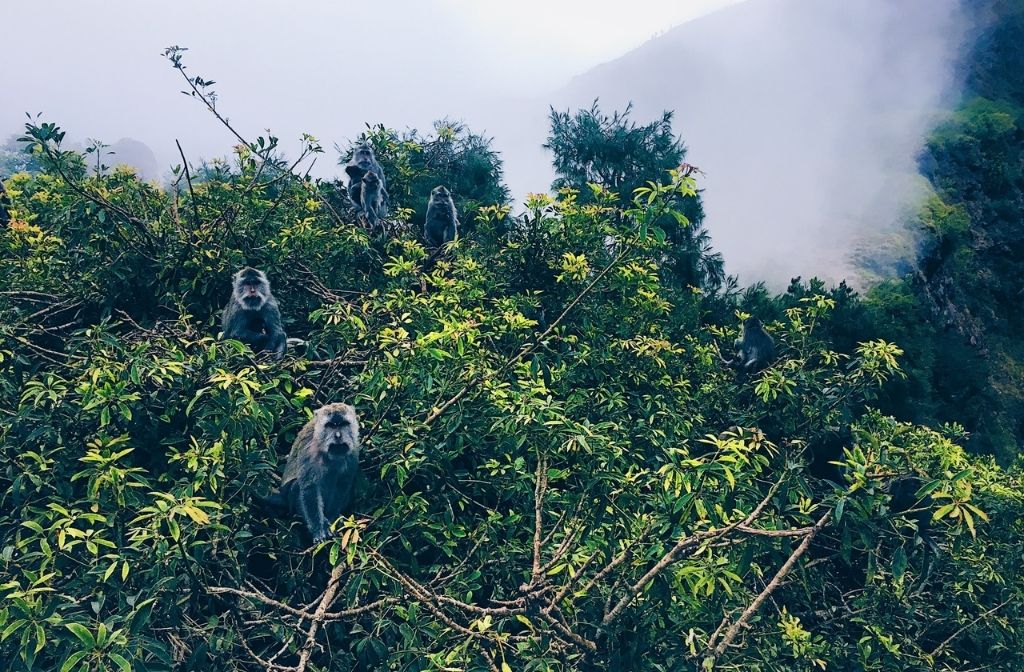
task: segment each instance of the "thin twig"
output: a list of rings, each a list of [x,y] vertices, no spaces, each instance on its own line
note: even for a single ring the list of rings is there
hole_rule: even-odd
[[[197,206],[197,203],[187,159],[186,159],[180,142],[176,139],[175,141],[183,162],[183,168],[189,191],[193,214],[193,225],[197,231],[200,226],[200,218]]]
[[[994,613],[1011,602],[1012,597],[990,609],[960,628],[934,648],[927,656],[934,657],[937,653],[948,645],[964,632],[976,624]]]

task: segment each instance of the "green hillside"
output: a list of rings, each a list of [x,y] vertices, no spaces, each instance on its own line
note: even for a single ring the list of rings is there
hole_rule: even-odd
[[[797,282],[780,298],[756,287],[741,293],[725,279],[702,224],[698,178],[666,118],[649,126],[593,110],[553,116],[552,136],[561,187],[556,196],[533,195],[522,218],[510,215],[498,160],[485,138],[447,122],[425,135],[373,127],[360,138],[373,145],[392,186],[391,221],[382,234],[362,228],[338,183],[309,180],[303,166],[321,147],[308,136],[303,154],[285,160],[272,137],[242,137],[225,121],[225,138],[236,145],[231,164],[181,166],[167,189],[102,167],[102,157],[63,151],[58,126],[29,123],[23,145],[42,171],[5,176],[10,220],[0,231],[0,657],[10,670],[295,670],[1023,670],[1024,577],[1020,568],[1024,482],[1008,437],[995,457],[971,446],[962,427],[943,423],[950,408],[977,422],[1015,418],[1013,326],[1013,222],[1021,224],[1018,119],[992,99],[972,103],[930,143],[937,158],[957,143],[988,143],[1003,162],[980,161],[974,174],[940,159],[929,172],[938,193],[927,214],[936,236],[919,278],[884,285],[862,300],[847,288]],[[342,401],[355,404],[363,428],[362,471],[353,512],[337,521],[331,539],[313,547],[301,520],[271,516],[258,498],[274,488],[291,443],[316,407]],[[267,271],[289,335],[307,341],[277,362],[217,333],[233,272],[248,264]],[[438,254],[424,248],[421,226],[427,192],[440,182],[452,186],[463,219],[458,242]],[[741,372],[723,362],[748,313],[762,318],[779,355],[761,372]],[[581,178],[624,148],[657,175],[630,195]],[[1005,323],[980,321],[988,355],[962,331],[943,327],[920,292],[936,297],[946,287],[957,314],[984,321],[1003,312]],[[973,407],[936,384],[944,357],[1000,405]],[[222,119],[208,82],[191,76],[194,95]],[[978,248],[988,226],[1005,233],[1007,248]],[[1004,263],[1002,282],[969,286]],[[1001,134],[972,136],[955,123]],[[1003,44],[989,32],[978,44]]]

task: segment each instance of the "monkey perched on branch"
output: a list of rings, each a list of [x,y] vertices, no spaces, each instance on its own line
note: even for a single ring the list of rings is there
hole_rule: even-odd
[[[424,227],[424,234],[428,247],[436,249],[455,239],[458,231],[458,217],[450,191],[444,186],[437,186],[432,190],[427,209]]]
[[[289,340],[283,330],[281,316],[276,299],[272,295],[269,282],[265,274],[256,268],[246,267],[234,275],[232,296],[222,314],[222,329],[224,338],[238,340],[249,345],[254,352],[268,351],[272,353],[277,360],[283,357]]]
[[[768,366],[776,356],[774,341],[770,335],[765,331],[762,323],[759,318],[752,316],[744,321],[740,338],[734,342],[735,356],[730,360],[720,359],[728,366],[735,366],[746,372],[756,372]]]
[[[357,147],[350,162],[345,167],[345,171],[349,178],[347,193],[353,205],[364,215],[368,224],[372,226],[371,217],[375,221],[383,216],[388,197],[383,169],[375,157],[373,150],[369,144],[364,143]],[[372,174],[376,179],[371,178],[370,182],[366,184],[365,179],[368,174]],[[367,195],[364,185],[370,187]],[[367,211],[372,208],[372,215]]]
[[[381,180],[373,171],[368,171],[363,175],[360,196],[362,204],[362,214],[368,228],[373,232],[378,229],[383,213],[384,188]]]
[[[330,525],[350,506],[359,469],[359,424],[354,407],[341,403],[324,405],[315,412],[313,417],[300,431],[291,448],[279,489],[262,501],[267,505],[302,517],[315,543],[328,539]]]

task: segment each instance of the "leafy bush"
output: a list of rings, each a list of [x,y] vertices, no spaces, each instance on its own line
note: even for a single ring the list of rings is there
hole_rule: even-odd
[[[824,293],[804,295],[766,322],[779,344],[780,359],[758,375],[744,378],[721,364],[718,345],[736,338],[739,320],[720,326],[703,324],[706,296],[666,278],[668,235],[657,225],[697,191],[693,176],[674,170],[627,202],[599,187],[584,202],[575,191],[533,199],[523,220],[506,226],[501,202],[480,208],[476,227],[425,273],[426,250],[413,233],[373,240],[333,209],[323,188],[280,166],[270,137],[240,144],[233,169],[198,183],[181,166],[178,185],[162,191],[124,172],[90,176],[76,169],[81,159],[60,150],[60,128],[30,125],[26,137],[47,171],[10,180],[14,220],[0,235],[0,493],[0,657],[12,670],[291,670],[838,669],[889,670],[1020,669],[1022,483],[1020,473],[963,453],[955,427],[935,430],[896,421],[870,409],[882,383],[899,373],[900,348],[876,337],[838,352],[822,330],[838,303]],[[268,519],[253,500],[270,489],[288,445],[315,406],[341,400],[355,402],[364,426],[363,477],[353,514],[336,522],[334,539],[310,550],[300,522]],[[245,262],[268,269],[291,333],[308,337],[308,351],[273,364],[214,334],[231,271]]]
[[[473,230],[480,207],[508,204],[509,191],[502,181],[503,169],[500,157],[492,148],[492,140],[473,132],[461,122],[444,119],[434,123],[434,132],[425,135],[414,129],[403,133],[380,126],[371,127],[359,137],[353,145],[342,152],[338,165],[347,165],[357,145],[365,142],[372,146],[387,178],[387,188],[391,199],[405,208],[396,214],[412,222],[421,231],[431,191],[438,185],[445,185],[451,191],[460,215],[460,227],[465,232]]]

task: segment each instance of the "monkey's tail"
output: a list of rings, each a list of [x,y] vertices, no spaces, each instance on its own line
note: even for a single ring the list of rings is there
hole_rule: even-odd
[[[280,490],[273,490],[268,496],[254,495],[252,499],[253,504],[259,509],[268,514],[277,515],[284,513],[288,510],[288,502]]]
[[[726,366],[731,367],[736,359],[726,360],[721,353],[720,348],[717,341],[712,341],[714,348],[716,354],[721,362]]]

